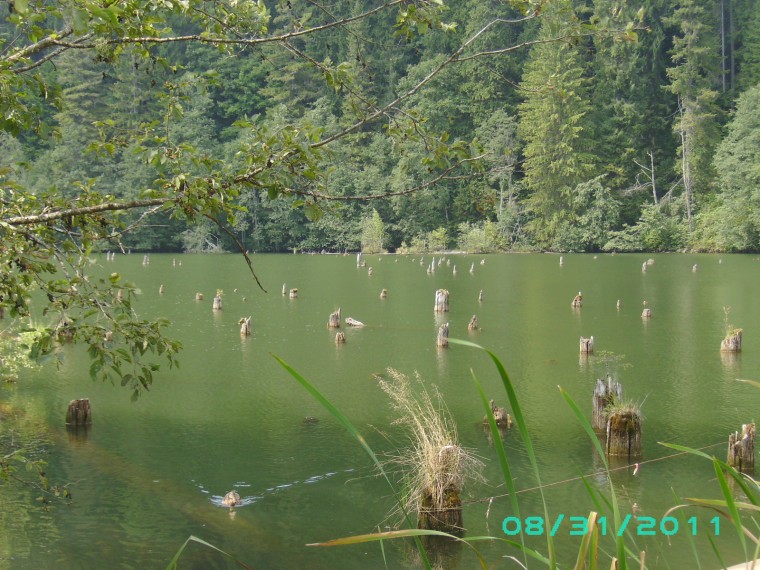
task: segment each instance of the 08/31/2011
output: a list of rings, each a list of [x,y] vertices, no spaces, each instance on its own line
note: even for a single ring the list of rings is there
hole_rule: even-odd
[[[533,516],[522,519],[514,516],[505,517],[502,523],[502,530],[508,536],[515,536],[522,533],[528,536],[539,536],[548,532],[551,537],[556,536],[566,518],[569,523],[569,536],[582,536],[588,534],[592,529],[589,518],[584,516],[571,516],[567,517],[563,514],[559,514],[556,519],[549,524],[543,517]],[[671,516],[666,516],[659,519],[648,516],[634,517],[628,513],[623,519],[615,534],[622,537],[626,531],[631,531],[637,536],[655,536],[659,534],[666,536],[672,536],[677,534],[681,531],[679,518]],[[701,526],[696,516],[686,519],[683,531],[690,532],[692,536],[696,536]],[[720,535],[720,518],[716,516],[707,522],[708,527],[715,537]],[[607,517],[601,516],[596,519],[596,523],[602,536],[606,536],[608,532]],[[609,529],[611,533],[615,529]]]

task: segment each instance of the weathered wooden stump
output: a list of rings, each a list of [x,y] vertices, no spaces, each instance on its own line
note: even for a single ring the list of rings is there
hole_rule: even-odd
[[[117,292],[116,298],[118,302],[122,302],[123,300],[123,290],[121,289],[120,288]]]
[[[356,260],[357,262],[357,267],[361,267],[362,265],[362,253],[358,251]]]
[[[655,262],[656,261],[652,258],[648,258],[646,263],[650,266],[654,264]]]
[[[620,456],[635,457],[641,455],[642,443],[642,419],[639,409],[632,405],[621,405],[611,409],[607,420],[606,437],[606,454],[613,456]]]
[[[463,533],[463,525],[462,504],[460,492],[450,486],[444,491],[439,504],[436,504],[433,494],[429,492],[424,495],[420,506],[418,510],[418,528],[430,530],[435,530],[452,534],[459,535]]]
[[[452,274],[456,276],[458,272],[457,269],[456,265],[454,265],[452,270]]]
[[[373,269],[370,265],[370,267],[368,267],[367,272],[368,276],[371,276],[373,273]]]
[[[436,291],[435,298],[434,312],[449,312],[449,291],[444,289],[440,289]]]
[[[218,294],[213,298],[212,310],[216,311],[220,311],[223,309],[222,302],[222,296]]]
[[[582,302],[583,300],[582,293],[579,291],[577,295],[572,299],[571,306],[574,308],[578,308],[582,307]]]
[[[580,353],[586,355],[594,353],[594,337],[592,336],[588,338],[580,337],[579,347],[580,349]]]
[[[468,331],[476,331],[479,329],[478,320],[476,315],[472,315],[472,316],[468,324]]]
[[[196,292],[195,296],[195,300],[198,301],[202,301],[204,297],[202,293],[200,292]]]
[[[388,295],[388,292],[386,288],[382,289],[380,295],[380,299],[386,299]]]
[[[592,400],[593,404],[592,419],[592,426],[595,430],[602,431],[606,430],[608,417],[608,411],[616,404],[622,401],[622,385],[608,376],[604,379],[598,379],[594,391]]]
[[[652,314],[651,309],[647,307],[643,309],[641,317],[645,319],[651,318]]]
[[[694,264],[692,268],[692,272],[697,272],[698,270],[698,264]]]
[[[341,308],[338,308],[337,310],[330,314],[328,321],[328,328],[339,328],[341,319]]]
[[[346,325],[354,327],[364,327],[365,325],[364,323],[351,317],[347,317],[345,320]]]
[[[287,290],[286,283],[283,283],[282,288],[282,296],[287,296],[288,292]]]
[[[755,422],[742,425],[741,435],[738,431],[729,435],[727,463],[741,472],[752,472],[754,469],[754,462],[755,426]]]
[[[721,352],[741,352],[742,336],[743,329],[733,329],[727,333],[726,337],[722,340],[720,348]]]
[[[510,415],[505,408],[496,406],[495,402],[494,400],[490,400],[489,404],[496,423],[498,427],[505,428],[511,428],[512,424],[512,420]],[[488,425],[488,417],[484,415],[483,423]]]
[[[340,331],[336,333],[335,339],[335,343],[338,344],[342,344],[346,342],[346,340],[345,333],[344,333]]]
[[[644,262],[642,266],[642,272],[645,273],[647,272],[648,266],[647,262]]]
[[[92,413],[89,399],[79,399],[77,400],[72,400],[69,404],[66,415],[66,425],[75,426],[82,426],[92,424]]]
[[[159,294],[162,295],[163,295],[165,291],[165,287],[164,284],[161,284],[159,288]]]
[[[620,310],[621,306],[621,302],[620,299],[618,299],[616,305],[617,310]]]
[[[562,256],[560,256],[559,261],[559,265],[562,266],[564,265],[564,257]]]
[[[483,301],[483,290],[481,289],[479,293],[478,300],[479,303],[482,303]]]
[[[250,316],[246,318],[241,318],[238,323],[241,325],[240,330],[240,334],[243,338],[251,335],[251,316]]]
[[[474,261],[471,265],[470,271],[469,269],[470,274],[474,274]]]
[[[449,323],[443,323],[439,328],[436,341],[436,346],[443,348],[448,347],[449,341],[448,343],[449,329]]]
[[[149,264],[150,262],[149,257],[148,255],[144,255],[142,263],[144,266]]]
[[[289,297],[290,299],[294,299],[298,297],[298,289],[296,288],[291,288],[289,292]]]

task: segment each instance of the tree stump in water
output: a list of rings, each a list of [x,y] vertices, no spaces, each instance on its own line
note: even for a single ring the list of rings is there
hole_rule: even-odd
[[[287,296],[287,290],[286,283],[283,283],[282,288],[282,296]]]
[[[645,319],[651,318],[651,309],[649,308],[644,308],[642,312],[642,313],[641,317]]]
[[[559,265],[562,266],[563,266],[564,262],[564,260],[563,256],[560,256],[559,261]]]
[[[473,315],[470,320],[468,324],[468,331],[476,331],[479,329],[477,316]]]
[[[357,260],[357,267],[361,267],[362,265],[362,253],[360,252],[358,252],[356,262]]]
[[[449,312],[449,291],[444,289],[440,289],[436,291],[435,298],[434,312]]]
[[[512,424],[512,420],[510,415],[505,408],[496,406],[495,402],[492,398],[489,403],[495,422],[498,427],[505,428],[511,428]],[[484,415],[483,423],[487,425],[488,423],[488,417]]]
[[[387,289],[382,289],[380,295],[380,299],[386,299],[388,295],[388,293]]]
[[[298,289],[296,288],[292,288],[291,290],[290,288],[289,297],[290,299],[294,299],[298,297]]]
[[[617,310],[620,310],[621,306],[621,302],[620,299],[618,299],[616,305]]]
[[[202,301],[204,297],[202,293],[200,292],[196,292],[195,296],[195,300],[198,301]]]
[[[580,344],[579,342],[580,353],[585,355],[592,354],[594,350],[594,337],[592,336],[588,338],[580,337]]]
[[[164,284],[161,284],[159,288],[159,294],[162,295],[164,294],[165,289]]]
[[[335,339],[335,343],[338,344],[342,344],[346,342],[346,340],[345,333],[339,331],[339,332],[336,333]]]
[[[460,492],[452,487],[445,489],[437,505],[433,493],[429,491],[424,494],[418,512],[418,528],[446,532],[451,534],[460,535],[464,532],[463,525],[462,504]]]
[[[66,425],[75,426],[82,426],[92,424],[92,413],[89,399],[79,399],[70,401],[66,415]]]
[[[337,309],[337,310],[330,314],[328,321],[328,328],[339,328],[341,319],[341,308]]]
[[[642,441],[642,419],[639,410],[633,406],[621,406],[610,411],[607,422],[606,437],[606,454],[613,456],[620,456],[635,457],[641,455]]]
[[[483,290],[481,289],[479,293],[478,300],[479,303],[482,303],[483,301]]]
[[[220,295],[216,295],[213,300],[212,309],[212,310],[217,311],[223,310],[222,309],[222,298]]]
[[[697,272],[698,270],[698,264],[694,264],[692,268],[692,272]]]
[[[735,329],[728,332],[726,336],[721,343],[721,352],[741,352],[742,336],[742,329]]]
[[[729,439],[727,464],[742,472],[752,472],[754,469],[754,463],[755,423],[743,424],[741,435],[738,431],[730,434]]]
[[[373,268],[370,266],[367,271],[369,277],[370,276],[373,274]]]
[[[580,291],[579,291],[577,295],[574,298],[571,303],[572,308],[578,308],[582,307],[582,295]]]
[[[349,326],[356,327],[363,327],[366,325],[362,322],[357,320],[352,318],[353,317],[348,317],[345,319],[345,323]]]
[[[648,266],[647,262],[644,262],[642,266],[642,272],[645,273],[647,272]]]
[[[251,335],[251,315],[247,318],[241,318],[238,323],[241,325],[240,334],[243,338]]]
[[[449,329],[449,323],[443,323],[439,328],[436,341],[436,346],[443,348],[448,347],[449,341],[448,343]]]
[[[606,429],[608,417],[608,410],[617,403],[622,400],[622,385],[607,375],[606,379],[598,379],[594,390],[593,397],[592,425],[595,430],[603,431]]]

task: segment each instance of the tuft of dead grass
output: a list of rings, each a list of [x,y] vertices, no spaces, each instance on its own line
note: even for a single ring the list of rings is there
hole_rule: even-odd
[[[464,448],[459,444],[456,427],[436,387],[432,386],[433,396],[427,389],[418,373],[414,377],[414,383],[404,374],[389,367],[386,377],[378,383],[390,399],[391,406],[400,416],[392,423],[405,427],[409,438],[409,447],[390,457],[388,462],[397,468],[401,475],[403,486],[406,491],[404,502],[409,512],[419,512],[426,496],[432,498],[433,508],[446,508],[446,494],[453,490],[460,493],[467,479],[479,479],[482,463],[471,451]]]

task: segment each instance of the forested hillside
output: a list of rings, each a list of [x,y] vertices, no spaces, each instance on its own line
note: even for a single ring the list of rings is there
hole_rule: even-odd
[[[756,0],[644,0],[640,3],[607,0],[523,2],[468,0],[389,2],[350,0],[89,2],[87,11],[63,1],[55,12],[46,4],[15,0],[2,26],[4,131],[0,140],[5,207],[19,196],[60,196],[70,205],[156,199],[148,208],[123,208],[119,228],[96,246],[103,249],[218,251],[358,250],[431,251],[458,248],[476,252],[544,249],[560,251],[760,251],[760,12]],[[67,44],[57,37],[45,48],[15,58],[20,35],[32,45],[47,38],[52,20],[78,37]],[[174,197],[174,210],[157,205],[168,189]]]

